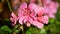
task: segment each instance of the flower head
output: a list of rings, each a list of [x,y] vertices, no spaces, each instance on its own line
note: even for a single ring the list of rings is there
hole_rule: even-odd
[[[48,16],[42,14],[45,14],[45,10],[46,11],[43,7],[39,7],[39,6],[33,3],[30,3],[28,6],[27,3],[22,3],[24,4],[21,4],[19,9],[18,10],[18,14],[19,22],[22,26],[22,24],[27,24],[25,25],[30,26],[31,24],[38,27],[39,28],[43,28],[44,23],[45,24],[48,24]],[[24,7],[23,8],[23,6],[24,6]],[[37,15],[38,15],[38,16],[37,17]],[[29,24],[30,25],[28,25],[28,24]]]
[[[39,28],[43,28],[44,24],[48,24],[49,17],[48,16],[46,13],[47,13],[47,11],[46,7],[40,7],[34,3],[30,3],[28,4],[25,2],[24,2],[19,6],[18,11],[18,16],[16,16],[12,11],[12,17],[14,18],[10,18],[13,23],[14,21],[14,26],[16,23],[18,19],[19,24],[24,25],[22,24],[27,24],[25,25],[29,27],[30,25],[31,27],[31,24]],[[50,8],[49,9],[50,11]],[[49,13],[49,12],[48,11],[48,13]]]

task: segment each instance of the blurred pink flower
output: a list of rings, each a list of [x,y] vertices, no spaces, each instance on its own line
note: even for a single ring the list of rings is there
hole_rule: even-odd
[[[45,0],[44,3],[44,7],[46,8],[46,12],[50,18],[55,18],[55,15],[57,11],[58,7],[59,6],[57,2],[54,2],[50,0]]]
[[[10,19],[12,23],[13,27],[15,25],[18,19],[16,15],[15,16],[14,12],[12,12],[11,15]]]

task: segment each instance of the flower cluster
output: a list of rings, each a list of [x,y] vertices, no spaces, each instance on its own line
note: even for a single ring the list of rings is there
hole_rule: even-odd
[[[44,0],[44,7],[47,9],[46,14],[51,18],[55,18],[55,15],[57,11],[58,7],[59,6],[57,2],[53,2],[52,0]]]
[[[58,3],[54,2],[53,2],[50,0],[49,1],[47,0],[42,1],[44,2],[44,6],[40,6],[34,3],[36,1],[34,0],[33,1],[31,0],[29,4],[28,4],[25,2],[21,3],[21,6],[20,4],[18,11],[17,9],[18,13],[18,16],[16,16],[12,11],[11,15],[12,17],[10,19],[13,23],[14,26],[18,20],[19,24],[24,25],[22,24],[26,24],[27,27],[31,26],[31,24],[39,28],[43,28],[44,24],[48,24],[49,16],[51,18],[55,18],[54,14],[56,13],[58,7]]]

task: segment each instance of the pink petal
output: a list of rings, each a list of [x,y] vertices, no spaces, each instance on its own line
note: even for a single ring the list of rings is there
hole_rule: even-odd
[[[24,20],[24,24],[25,23],[30,20],[28,18],[27,16]]]
[[[44,7],[39,7],[37,11],[38,12],[38,16],[43,16],[41,15],[45,14],[46,11]]]
[[[49,16],[51,18],[55,18],[55,15],[50,13]]]
[[[50,4],[51,2],[51,0],[43,0],[44,2],[45,3]]]
[[[43,18],[44,19],[43,22],[47,24],[48,24],[49,17],[45,15]]]
[[[12,12],[11,15],[12,17],[10,19],[13,23],[15,25],[17,21],[18,20],[16,15]]]
[[[13,11],[11,14],[12,17],[17,17],[14,13]]]
[[[35,21],[33,21],[32,25],[33,23],[33,25],[38,27],[38,28],[42,29],[44,25],[42,23]]]
[[[29,17],[29,22],[30,24],[33,23],[33,18]]]
[[[37,5],[33,3],[30,3],[29,6],[30,9],[32,10],[37,8]]]
[[[22,26],[23,22],[23,21],[25,17],[25,16],[21,16],[21,18],[19,18],[19,22]]]
[[[44,16],[36,18],[41,22],[45,23],[43,24],[48,24],[48,18],[49,20],[48,16]]]
[[[18,15],[19,17],[23,16],[24,12],[23,10],[19,9],[18,10]]]
[[[24,9],[27,8],[27,4],[25,2],[20,5],[20,9],[26,10]]]

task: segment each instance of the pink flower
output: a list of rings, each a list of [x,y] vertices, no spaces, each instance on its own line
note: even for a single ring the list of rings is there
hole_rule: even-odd
[[[44,4],[44,8],[45,7],[47,11],[46,12],[50,18],[55,18],[55,15],[57,11],[58,7],[58,3],[56,2],[54,2],[50,0],[45,0]]]
[[[12,12],[11,15],[10,19],[12,23],[13,27],[15,25],[18,19],[16,15]]]
[[[44,24],[48,24],[48,19],[49,19],[45,12],[46,12],[45,8],[44,7],[40,7],[37,5],[33,3],[28,4],[24,2],[25,3],[22,3],[19,7],[18,12],[18,16],[17,16],[12,12],[11,16],[13,16],[9,19],[13,22],[15,23],[12,25],[15,25],[18,19],[19,23],[19,24],[24,25],[22,24],[26,24],[27,27],[31,26],[31,24],[39,28],[43,28]]]
[[[38,14],[38,15],[35,20],[35,22],[34,20],[32,24],[38,27],[39,28],[43,28],[44,24],[48,24],[49,17],[47,15],[43,15],[46,13],[43,13],[47,10],[44,10],[43,6],[42,8],[39,9],[38,7],[39,10],[37,10]]]
[[[36,0],[30,0],[30,3],[28,4],[25,2],[24,2],[19,6],[18,11],[18,16],[16,16],[12,11],[11,16],[13,16],[9,19],[15,24],[12,25],[15,25],[18,19],[19,23],[19,24],[24,25],[22,24],[26,24],[27,27],[30,27],[31,25],[31,24],[41,29],[43,28],[44,24],[48,24],[49,16],[51,18],[55,18],[55,15],[57,11],[58,7],[58,3],[56,2],[54,2],[50,0],[44,0],[44,5],[43,6],[39,6],[34,3]]]
[[[20,6],[20,8],[18,10],[18,14],[19,22],[21,25],[26,24],[28,26],[32,25],[31,24],[38,27],[39,28],[43,28],[44,24],[48,24],[48,16],[42,14],[45,14],[45,10],[46,11],[43,7],[39,7],[39,6],[33,3],[30,3],[27,7],[27,4],[26,3],[22,3]],[[38,17],[37,15],[38,13]],[[23,6],[24,6],[24,7],[23,8]]]
[[[20,6],[19,10],[18,8],[18,13],[19,23],[22,24],[28,22],[30,22],[30,17],[31,19],[36,16],[35,15],[34,11],[30,11],[29,5],[28,7],[26,3],[22,3]],[[23,6],[24,6],[24,7],[23,8]]]

